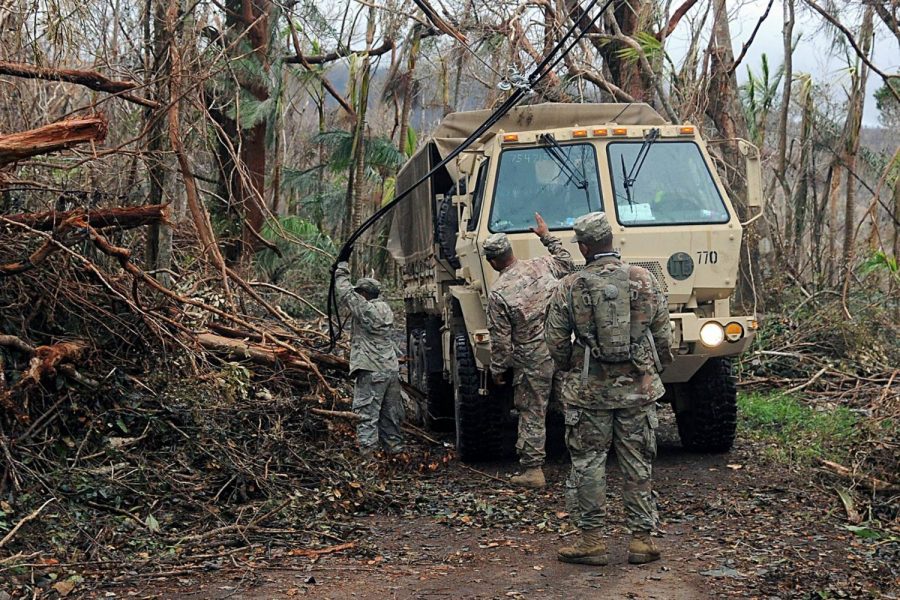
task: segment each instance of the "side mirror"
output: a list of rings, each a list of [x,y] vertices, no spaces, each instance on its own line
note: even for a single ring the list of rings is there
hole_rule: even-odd
[[[745,158],[747,183],[747,205],[751,208],[758,208],[761,213],[765,203],[763,196],[760,153],[756,146],[744,140],[738,140],[738,149]]]

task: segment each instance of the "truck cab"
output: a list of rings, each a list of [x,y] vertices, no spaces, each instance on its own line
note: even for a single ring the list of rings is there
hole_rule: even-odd
[[[745,350],[757,329],[756,315],[732,313],[730,300],[737,282],[743,227],[696,126],[686,123],[670,124],[646,104],[546,104],[516,108],[458,158],[453,166],[428,183],[395,215],[388,247],[401,264],[407,315],[411,381],[427,398],[422,409],[429,427],[455,426],[459,451],[465,460],[490,459],[509,447],[510,389],[495,389],[486,374],[490,361],[490,334],[486,326],[487,296],[497,276],[482,254],[481,242],[493,232],[506,232],[520,260],[547,254],[531,229],[537,211],[583,266],[577,246],[572,241],[574,219],[590,211],[605,211],[613,227],[614,243],[626,261],[650,270],[667,294],[675,341],[675,360],[662,375],[667,390],[666,401],[673,403],[683,444],[693,450],[720,451],[730,449],[735,435],[736,395],[730,359]],[[400,188],[454,147],[455,139],[478,126],[487,112],[448,114],[429,143],[412,158],[397,179]],[[749,204],[760,206],[758,152],[743,142],[747,163]]]

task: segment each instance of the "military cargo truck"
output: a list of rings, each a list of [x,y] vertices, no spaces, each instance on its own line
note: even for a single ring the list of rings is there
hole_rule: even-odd
[[[613,227],[615,245],[625,259],[652,272],[667,293],[675,340],[675,360],[662,375],[667,391],[664,401],[673,405],[683,446],[696,451],[726,451],[734,441],[736,421],[736,392],[731,360],[749,345],[758,325],[755,315],[732,315],[730,301],[737,282],[743,228],[696,125],[669,123],[647,104],[544,104],[514,108],[491,130],[394,209],[388,245],[401,270],[406,315],[409,382],[422,392],[421,416],[431,429],[455,429],[458,452],[465,461],[499,458],[515,438],[511,389],[495,387],[489,376],[490,336],[486,323],[487,295],[497,276],[482,255],[481,242],[493,232],[506,232],[519,259],[547,253],[530,229],[536,210],[583,264],[573,238],[572,222],[585,212],[605,210]],[[397,191],[407,190],[488,117],[488,110],[449,114],[398,174]],[[748,205],[761,210],[759,158],[755,147],[742,141],[738,144],[747,161]]]

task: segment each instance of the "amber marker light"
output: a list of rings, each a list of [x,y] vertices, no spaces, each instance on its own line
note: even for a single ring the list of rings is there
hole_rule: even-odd
[[[679,129],[680,134],[685,135],[693,135],[696,129],[692,126],[684,126]]]
[[[517,142],[518,142],[519,138],[517,134],[507,134],[503,135],[502,140],[504,143]]]
[[[572,137],[575,138],[586,138],[588,134],[586,129],[577,129],[572,131]]]
[[[600,128],[602,129],[594,129],[593,131],[593,135],[596,136],[607,136],[608,134],[608,129],[604,128]]]
[[[625,128],[615,128],[611,131],[613,135],[627,135],[627,129]]]
[[[744,335],[744,329],[740,323],[736,322],[731,322],[726,325],[725,330],[725,339],[729,342],[736,342],[740,340]]]

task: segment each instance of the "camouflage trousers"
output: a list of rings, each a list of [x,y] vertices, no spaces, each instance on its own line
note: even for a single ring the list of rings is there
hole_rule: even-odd
[[[543,466],[545,458],[546,428],[546,417],[553,387],[553,370],[542,369],[517,372],[515,377],[514,404],[519,416],[516,448],[522,466],[527,468]]]
[[[400,425],[404,417],[404,411],[400,391],[399,374],[395,371],[371,371],[361,370],[357,372],[352,408],[354,413],[361,417],[357,427],[357,442],[361,449],[375,449],[379,442],[388,452],[399,452],[403,446]]]
[[[657,521],[656,505],[652,493],[652,462],[656,454],[656,430],[658,423],[655,402],[641,406],[608,410],[567,407],[565,415],[566,441],[571,457],[572,466],[566,485],[567,508],[578,520],[578,525],[581,530],[601,528],[605,523],[606,509],[606,465],[609,448],[614,445],[624,481],[622,493],[627,525],[632,532],[650,532],[655,528]]]

